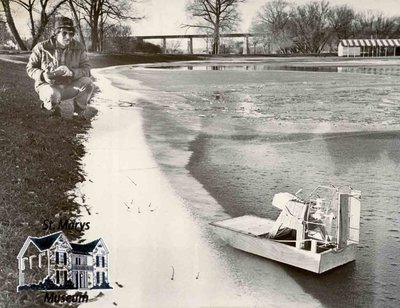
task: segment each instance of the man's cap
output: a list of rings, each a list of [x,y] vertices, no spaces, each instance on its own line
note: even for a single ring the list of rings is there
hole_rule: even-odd
[[[55,31],[59,30],[60,29],[66,29],[71,31],[75,31],[75,28],[73,22],[70,18],[63,16],[56,18],[55,27]]]

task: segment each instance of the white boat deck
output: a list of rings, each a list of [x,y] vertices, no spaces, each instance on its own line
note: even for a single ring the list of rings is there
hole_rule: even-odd
[[[249,235],[258,236],[264,235],[268,233],[271,229],[275,221],[250,215],[246,215],[244,216],[238,217],[217,222],[213,222],[212,225],[224,228]]]

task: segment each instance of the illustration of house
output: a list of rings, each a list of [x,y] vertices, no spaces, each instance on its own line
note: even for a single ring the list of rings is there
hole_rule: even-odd
[[[61,288],[68,289],[72,288],[76,289],[109,288],[108,272],[109,256],[109,251],[103,239],[101,238],[85,244],[70,243],[62,231],[61,231],[40,237],[33,237],[29,236],[26,240],[18,255],[19,281],[18,290],[26,288],[30,286],[42,286],[44,281]]]

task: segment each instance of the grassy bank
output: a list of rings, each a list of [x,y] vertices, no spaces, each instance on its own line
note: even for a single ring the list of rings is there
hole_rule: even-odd
[[[84,153],[81,137],[90,126],[89,122],[78,120],[66,120],[51,116],[39,108],[40,104],[38,97],[33,88],[33,81],[26,74],[25,67],[29,54],[1,55],[4,59],[21,61],[19,64],[0,60],[0,210],[0,282],[0,307],[40,307],[44,305],[42,292],[16,292],[18,276],[17,256],[27,236],[40,236],[54,231],[43,231],[44,220],[74,219],[79,218],[80,206],[65,194],[74,188],[77,183],[83,180],[79,160]],[[92,67],[102,67],[125,64],[187,60],[197,58],[188,56],[154,55],[91,55]],[[76,240],[81,234],[75,231],[65,231],[69,240]]]
[[[71,213],[78,209],[78,205],[68,199],[65,193],[74,188],[76,183],[83,180],[78,161],[83,154],[83,146],[76,136],[84,132],[89,127],[89,123],[80,121],[67,121],[54,117],[40,110],[38,98],[33,89],[33,82],[26,76],[25,65],[0,61],[0,148],[0,243],[1,247],[0,262],[1,266],[0,277],[0,307],[34,307],[35,298],[40,297],[39,303],[43,303],[41,294],[37,292],[24,292],[17,294],[16,290],[18,278],[17,256],[27,236],[39,236],[45,234],[42,222],[46,219],[56,220],[62,217],[69,218],[76,217]],[[69,231],[67,236],[73,239],[80,235]]]

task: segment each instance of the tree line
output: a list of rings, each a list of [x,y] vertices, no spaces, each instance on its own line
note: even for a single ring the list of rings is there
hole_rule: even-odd
[[[258,44],[265,53],[277,52],[282,53],[297,53],[318,54],[324,51],[331,51],[336,50],[339,41],[343,39],[378,39],[396,38],[400,36],[400,17],[387,17],[382,14],[370,11],[364,12],[357,12],[351,7],[347,5],[332,6],[326,1],[311,1],[302,5],[296,5],[284,0],[273,0],[264,4],[253,20],[250,32],[257,34],[253,39],[254,52]]]
[[[250,39],[254,53],[307,53],[318,54],[324,51],[335,51],[340,39],[361,38],[395,38],[400,36],[400,16],[388,17],[376,12],[357,12],[351,7],[347,5],[332,6],[327,0],[311,1],[300,6],[285,0],[270,0],[265,3],[253,19],[249,32],[255,35]],[[136,21],[142,19],[135,11],[136,0],[0,0],[1,10],[5,18],[5,22],[0,18],[0,38],[8,36],[4,34],[4,24],[6,23],[15,41],[21,50],[31,49],[42,37],[47,36],[51,33],[56,15],[65,15],[73,18],[77,27],[77,34],[81,43],[86,44],[89,51],[103,51],[106,38],[116,38],[116,46],[124,48],[125,39],[131,35],[130,27],[123,23],[127,21]],[[204,34],[209,34],[211,38],[212,54],[219,54],[221,50],[220,34],[236,31],[241,21],[239,5],[247,0],[186,0],[186,12],[190,19],[190,23],[181,25],[186,28],[193,28]],[[21,7],[26,14],[31,37],[27,40],[22,39],[14,21],[14,16]]]
[[[121,23],[130,20],[138,20],[142,18],[135,14],[134,6],[135,0],[27,0],[0,0],[1,5],[0,10],[3,14],[9,30],[20,50],[27,50],[32,48],[45,36],[51,35],[53,30],[56,16],[61,15],[67,16],[74,20],[76,27],[79,40],[87,47],[89,51],[102,51],[106,36],[116,36],[130,32],[130,28]],[[27,40],[23,40],[13,17],[22,10],[27,19],[31,37]]]
[[[254,35],[251,40],[253,52],[266,53],[295,53],[318,54],[324,51],[331,51],[336,50],[339,41],[343,39],[358,38],[366,39],[371,38],[396,38],[400,36],[400,17],[386,17],[382,13],[366,12],[357,12],[351,7],[347,5],[332,6],[328,1],[313,1],[300,5],[284,0],[272,0],[267,2],[261,7],[259,12],[253,19],[249,32]],[[186,10],[189,15],[193,17],[193,23],[183,26],[197,28],[208,33],[213,36],[213,44],[212,53],[218,54],[220,47],[220,33],[236,30],[240,22],[240,16],[238,12],[238,6],[245,0],[188,0]]]

